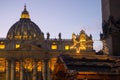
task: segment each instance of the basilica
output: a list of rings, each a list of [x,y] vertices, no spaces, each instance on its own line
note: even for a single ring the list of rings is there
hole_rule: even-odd
[[[72,38],[73,39],[62,39],[61,34],[61,33],[58,34],[58,38],[50,38],[50,33],[44,34],[41,30],[39,26],[31,20],[29,13],[27,9],[25,4],[23,12],[22,10],[20,19],[12,25],[7,34],[6,38],[0,38],[0,80],[114,80],[112,79],[119,80],[120,78],[120,59],[119,54],[120,56],[120,50],[118,49],[120,45],[116,43],[119,43],[120,38],[118,37],[114,39],[114,36],[118,36],[120,30],[118,20],[115,21],[111,15],[110,18],[104,22],[103,29],[103,33],[100,34],[101,41],[103,42],[103,50],[96,52],[93,48],[93,44],[94,42],[92,38],[92,35],[87,35],[85,31],[81,30],[76,35],[75,33],[71,34]],[[44,35],[48,35],[45,39]],[[103,2],[103,6],[105,6],[104,1]],[[106,28],[107,25],[109,29]]]
[[[44,34],[40,29],[37,24],[36,24],[32,21],[31,21],[29,13],[26,8],[26,6],[25,5],[23,12],[22,12],[20,20],[16,22],[16,23],[12,25],[7,34],[6,38],[3,39],[2,37],[0,40],[0,71],[1,73],[0,80],[43,80],[41,79],[46,80],[47,78],[51,79],[52,77],[52,73],[54,69],[54,66],[57,60],[58,55],[63,54],[77,54],[81,53],[86,54],[95,54],[95,50],[93,50],[93,44],[92,35],[87,35],[84,30],[81,30],[79,34],[79,35],[74,34],[74,33],[70,36],[72,36],[72,39],[62,39],[61,37],[61,33],[58,34],[59,39],[53,38],[55,39],[50,39],[50,35],[49,33],[45,34],[47,35],[47,38],[44,38]]]

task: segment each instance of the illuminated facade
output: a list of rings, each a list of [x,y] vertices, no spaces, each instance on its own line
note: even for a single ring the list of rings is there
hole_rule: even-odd
[[[0,80],[51,80],[51,76],[54,70],[54,66],[57,60],[57,57],[61,54],[95,54],[95,50],[93,50],[93,42],[91,34],[90,36],[87,35],[84,30],[81,30],[80,34],[78,35],[74,34],[72,35],[72,39],[62,39],[61,37],[61,33],[59,33],[58,37],[60,38],[56,39],[51,39],[49,33],[47,33],[47,38],[44,38],[44,34],[40,29],[35,23],[31,21],[30,16],[25,5],[23,12],[22,12],[20,20],[15,23],[9,30],[7,34],[6,38],[0,38]]]
[[[106,23],[103,27],[103,34],[101,34],[101,39],[103,42],[103,50],[99,52],[97,53],[93,48],[93,44],[92,35],[87,35],[84,30],[81,30],[79,34],[74,34],[76,33],[70,34],[72,35],[72,39],[62,39],[61,37],[61,33],[58,34],[58,38],[51,39],[50,36],[49,31],[47,34],[47,38],[44,37],[44,34],[36,24],[32,21],[31,22],[30,16],[25,5],[23,12],[22,12],[20,20],[15,23],[9,30],[7,34],[6,38],[0,38],[0,80],[88,80],[114,80],[112,79],[118,80],[120,79],[119,74],[120,76],[120,57],[115,54],[119,54],[119,44],[116,44],[119,43],[118,35],[114,37],[113,36],[111,37],[116,38],[117,43],[112,43],[114,46],[111,47],[111,38],[108,34],[111,29],[106,29]],[[109,25],[110,25],[112,29],[119,32],[119,25],[118,23],[116,27],[114,27],[113,20],[108,20],[110,21]],[[109,55],[109,54],[114,54],[116,55],[114,56]],[[117,53],[115,52],[113,53],[112,50],[114,51],[118,51]],[[103,53],[103,55],[97,55],[99,54]],[[106,1],[108,0],[104,0],[102,1]]]

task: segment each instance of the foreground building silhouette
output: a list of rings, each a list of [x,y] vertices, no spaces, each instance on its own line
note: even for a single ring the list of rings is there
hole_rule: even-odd
[[[103,16],[107,15],[111,17],[107,20],[105,17],[105,23],[103,20],[103,32],[100,36],[103,43],[103,50],[97,53],[95,51],[93,48],[93,44],[92,35],[87,35],[84,30],[81,30],[79,34],[77,35],[73,33],[72,35],[72,39],[62,39],[61,34],[61,33],[58,34],[58,38],[52,39],[50,37],[49,31],[47,34],[47,38],[44,38],[44,34],[37,25],[32,21],[31,21],[29,13],[26,8],[26,6],[25,5],[23,12],[22,12],[20,20],[15,23],[9,30],[7,34],[6,38],[0,38],[0,80],[114,80],[119,80],[120,78],[120,59],[119,54],[120,56],[119,47],[119,39],[119,29],[120,25],[119,20],[113,20],[114,16],[115,15],[119,16],[118,15],[120,14],[112,14],[112,16],[105,13],[104,12],[105,10],[103,9]],[[107,6],[105,5],[109,5],[109,1],[113,1],[111,0],[103,0],[103,7]],[[114,33],[115,35],[118,38],[114,38]],[[109,7],[104,8],[109,10]],[[113,30],[113,32],[109,31]],[[104,16],[103,19],[104,21]],[[115,18],[118,19],[120,18]],[[110,29],[107,28],[109,27]]]

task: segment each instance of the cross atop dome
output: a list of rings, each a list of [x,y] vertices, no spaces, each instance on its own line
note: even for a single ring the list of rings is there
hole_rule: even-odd
[[[28,11],[26,9],[26,3],[24,6],[24,11]]]
[[[26,8],[26,3],[24,6],[24,10],[21,15],[21,18],[25,19],[29,19],[30,18],[29,13]]]

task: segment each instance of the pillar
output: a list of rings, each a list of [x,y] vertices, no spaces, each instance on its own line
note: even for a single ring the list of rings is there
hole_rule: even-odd
[[[38,60],[37,63],[38,64],[40,65],[36,67],[39,68],[40,68],[41,69],[37,71],[37,79],[39,80],[43,80],[42,69],[42,61]],[[39,67],[39,66],[40,66],[41,67]]]
[[[24,72],[23,61],[20,61],[20,80],[24,80]]]
[[[15,70],[15,61],[13,60],[11,60],[11,80],[15,80],[15,75],[16,77]]]
[[[44,59],[43,62],[42,66],[43,64],[42,68],[43,80],[49,80],[48,76],[48,72],[49,64],[48,66],[49,62],[48,64],[49,59]]]
[[[10,60],[6,60],[6,80],[10,80]]]
[[[47,65],[47,74],[48,80],[51,80],[50,68],[50,60],[48,60]]]
[[[33,65],[33,80],[37,80],[37,64],[36,60],[34,60]]]

